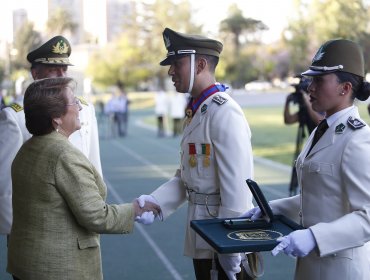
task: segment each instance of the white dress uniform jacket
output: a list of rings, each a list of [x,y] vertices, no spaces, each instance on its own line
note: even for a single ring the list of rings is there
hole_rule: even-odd
[[[11,169],[11,165],[14,158],[23,143],[31,137],[25,125],[25,118],[23,109],[20,105],[13,107],[7,107],[0,111],[0,234],[9,234],[12,222],[12,196]],[[70,136],[70,140],[74,146],[78,148],[90,161],[95,167],[98,172],[102,175],[99,146],[99,141],[97,125],[97,121],[95,115],[95,110],[92,104],[82,103],[82,109],[79,114],[81,125],[81,129]]]
[[[185,126],[181,143],[181,160],[180,167],[175,176],[152,193],[162,208],[164,219],[172,213],[186,200],[188,195],[192,196],[197,193],[204,194],[199,196],[204,198],[208,194],[219,194],[221,205],[208,206],[208,211],[206,205],[194,203],[189,198],[186,226],[185,255],[195,259],[212,258],[214,252],[208,244],[190,228],[190,221],[194,219],[205,219],[215,217],[235,217],[252,207],[252,196],[246,184],[246,178],[252,178],[253,170],[253,159],[251,145],[251,134],[249,126],[239,105],[227,94],[223,92],[218,92],[206,99],[199,107],[189,124]],[[189,163],[190,157],[189,147],[191,143],[195,144],[196,152],[196,166],[191,167]],[[209,164],[205,164],[205,155],[202,151],[202,144],[209,144],[210,151]]]
[[[359,120],[361,122],[357,107],[352,107],[338,117],[306,157],[313,138],[314,131],[311,135],[297,160],[296,166],[299,183],[301,187],[301,194],[290,198],[272,201],[271,205],[274,213],[285,215],[300,222],[306,228],[310,227],[316,240],[318,249],[313,250],[307,257],[297,259],[295,279],[305,280],[336,279],[346,280],[353,279],[370,279],[370,268],[363,244],[370,240],[370,174],[368,170],[370,165],[370,129],[367,125],[356,129],[351,127],[348,122],[350,118]]]

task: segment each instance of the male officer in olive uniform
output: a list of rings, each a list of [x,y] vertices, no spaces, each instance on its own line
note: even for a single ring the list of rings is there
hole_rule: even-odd
[[[226,93],[227,86],[215,82],[215,71],[223,45],[219,42],[199,35],[186,35],[166,28],[162,34],[167,51],[167,57],[159,64],[163,66],[170,65],[168,73],[177,91],[183,93],[190,93],[192,97],[186,110],[186,116],[181,147],[181,153],[180,166],[174,177],[162,185],[150,195],[142,195],[138,199],[141,204],[145,201],[150,201],[158,203],[162,210],[163,218],[167,217],[188,199],[188,214],[186,225],[185,255],[193,259],[194,268],[197,279],[210,279],[211,275],[218,275],[218,279],[239,279],[245,271],[241,272],[241,254],[216,254],[210,245],[190,228],[190,221],[194,219],[204,219],[216,217],[236,217],[252,207],[252,196],[245,182],[247,178],[253,177],[253,161],[251,145],[251,134],[249,126],[239,105]]]
[[[10,106],[0,111],[0,213],[0,234],[9,234],[12,222],[12,202],[11,165],[16,154],[23,143],[31,137],[25,126],[25,118],[22,104],[15,103]],[[66,76],[67,72],[68,66],[72,65],[69,60],[71,52],[71,47],[67,39],[61,36],[55,36],[44,44],[27,55],[27,59],[31,64],[31,72],[33,79],[37,79]],[[100,157],[98,133],[94,107],[81,98],[82,109],[79,114],[81,125],[81,129],[71,135],[70,140],[77,148],[81,150],[92,163],[101,175],[102,173]]]

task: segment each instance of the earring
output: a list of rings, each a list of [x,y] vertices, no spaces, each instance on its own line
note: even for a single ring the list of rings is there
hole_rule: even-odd
[[[339,95],[344,95],[346,93],[343,92]]]

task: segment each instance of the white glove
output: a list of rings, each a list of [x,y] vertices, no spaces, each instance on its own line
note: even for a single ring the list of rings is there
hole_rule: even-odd
[[[155,204],[159,206],[159,204],[157,200],[151,195],[139,195],[141,196],[137,198],[137,201],[141,209],[142,208],[145,206],[145,202],[147,201]],[[161,211],[158,216],[158,217],[162,222],[163,220],[163,215]],[[143,215],[140,216],[143,217]],[[139,220],[138,222],[140,222]]]
[[[259,207],[255,207],[251,209],[241,215],[240,218],[250,218],[251,220],[255,220],[261,218],[262,214],[262,213]]]
[[[241,255],[239,254],[218,254],[218,259],[220,264],[227,276],[230,280],[236,280],[236,274],[240,272],[241,270],[240,266],[241,262]]]
[[[279,237],[276,241],[281,241],[271,252],[273,256],[276,256],[279,252],[284,251],[284,253],[290,256],[297,257],[303,257],[307,255],[315,248],[317,244],[313,234],[310,229],[305,229],[303,230],[298,230],[294,231],[287,236]]]
[[[141,216],[137,216],[135,219],[135,221],[145,225],[149,225],[153,223],[155,218],[155,216],[153,212],[151,211],[147,211],[149,212],[144,212]]]
[[[158,203],[156,199],[151,195],[142,195],[138,198],[137,199],[139,205],[141,209],[142,208],[143,208],[145,204],[146,201],[153,203],[158,205]]]

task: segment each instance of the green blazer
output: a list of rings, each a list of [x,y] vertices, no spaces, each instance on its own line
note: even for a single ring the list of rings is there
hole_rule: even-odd
[[[129,233],[133,231],[134,221],[134,213],[131,203],[119,205],[109,205],[105,203],[107,188],[98,172],[83,154],[69,143],[68,139],[55,132],[44,136],[35,136],[28,140],[21,148],[15,158],[12,165],[13,199],[13,223],[8,246],[8,262],[7,271],[23,280],[32,279],[42,280],[51,279],[103,279],[102,272],[99,233]]]

